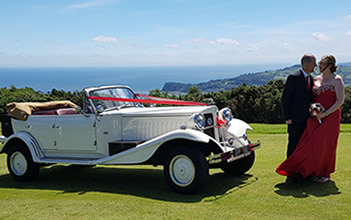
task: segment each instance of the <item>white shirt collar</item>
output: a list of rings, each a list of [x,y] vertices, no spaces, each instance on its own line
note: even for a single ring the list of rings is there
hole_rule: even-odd
[[[310,75],[308,74],[302,69],[301,68],[302,73],[303,73],[305,78]]]

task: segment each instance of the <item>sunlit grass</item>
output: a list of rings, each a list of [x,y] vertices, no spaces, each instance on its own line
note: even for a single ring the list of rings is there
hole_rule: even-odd
[[[343,125],[344,132],[340,133],[337,158],[337,170],[331,177],[333,181],[325,184],[318,184],[307,182],[296,185],[284,185],[285,178],[275,173],[275,169],[285,158],[287,136],[285,132],[280,133],[286,125],[268,125],[252,124],[254,131],[248,134],[252,140],[260,140],[263,146],[256,151],[256,161],[252,169],[245,175],[237,177],[226,176],[220,169],[211,170],[210,181],[200,193],[193,195],[184,195],[175,193],[167,186],[163,177],[162,167],[154,168],[150,166],[100,166],[85,168],[75,166],[57,165],[42,168],[39,178],[32,182],[21,183],[15,181],[10,177],[6,168],[6,155],[0,155],[0,219],[170,219],[309,219],[349,219],[351,215],[351,177],[351,141],[350,125]]]
[[[283,124],[261,124],[253,123],[249,125],[253,128],[253,131],[248,131],[249,135],[250,133],[257,134],[286,134],[287,132],[287,125]],[[341,125],[340,129],[342,133],[349,132],[351,132],[351,124],[341,124]]]

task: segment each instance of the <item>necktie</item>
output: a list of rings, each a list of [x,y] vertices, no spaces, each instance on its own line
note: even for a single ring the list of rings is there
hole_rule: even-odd
[[[307,88],[310,89],[311,87],[310,80],[310,76],[307,76],[306,78],[307,84]]]

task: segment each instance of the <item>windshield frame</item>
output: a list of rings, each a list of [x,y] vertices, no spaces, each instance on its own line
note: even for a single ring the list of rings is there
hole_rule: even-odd
[[[87,88],[84,89],[86,96],[87,97],[91,96],[104,97],[118,98],[135,99],[137,98],[135,93],[134,92],[130,87],[126,86],[103,86],[99,87]],[[89,99],[89,102],[92,107],[96,113],[101,113],[105,111],[108,111],[125,107],[135,107],[138,105],[134,102],[116,101],[114,101]]]

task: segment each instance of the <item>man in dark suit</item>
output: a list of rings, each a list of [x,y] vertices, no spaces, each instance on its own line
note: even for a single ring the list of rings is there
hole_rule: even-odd
[[[289,133],[287,152],[287,157],[289,157],[294,151],[306,126],[306,122],[309,115],[309,109],[310,105],[313,101],[313,96],[312,92],[313,80],[310,74],[313,73],[316,66],[316,59],[314,55],[310,54],[305,54],[301,59],[301,64],[302,68],[297,72],[288,76],[285,87],[283,91],[282,98],[282,105],[285,122],[288,126],[288,135]]]

